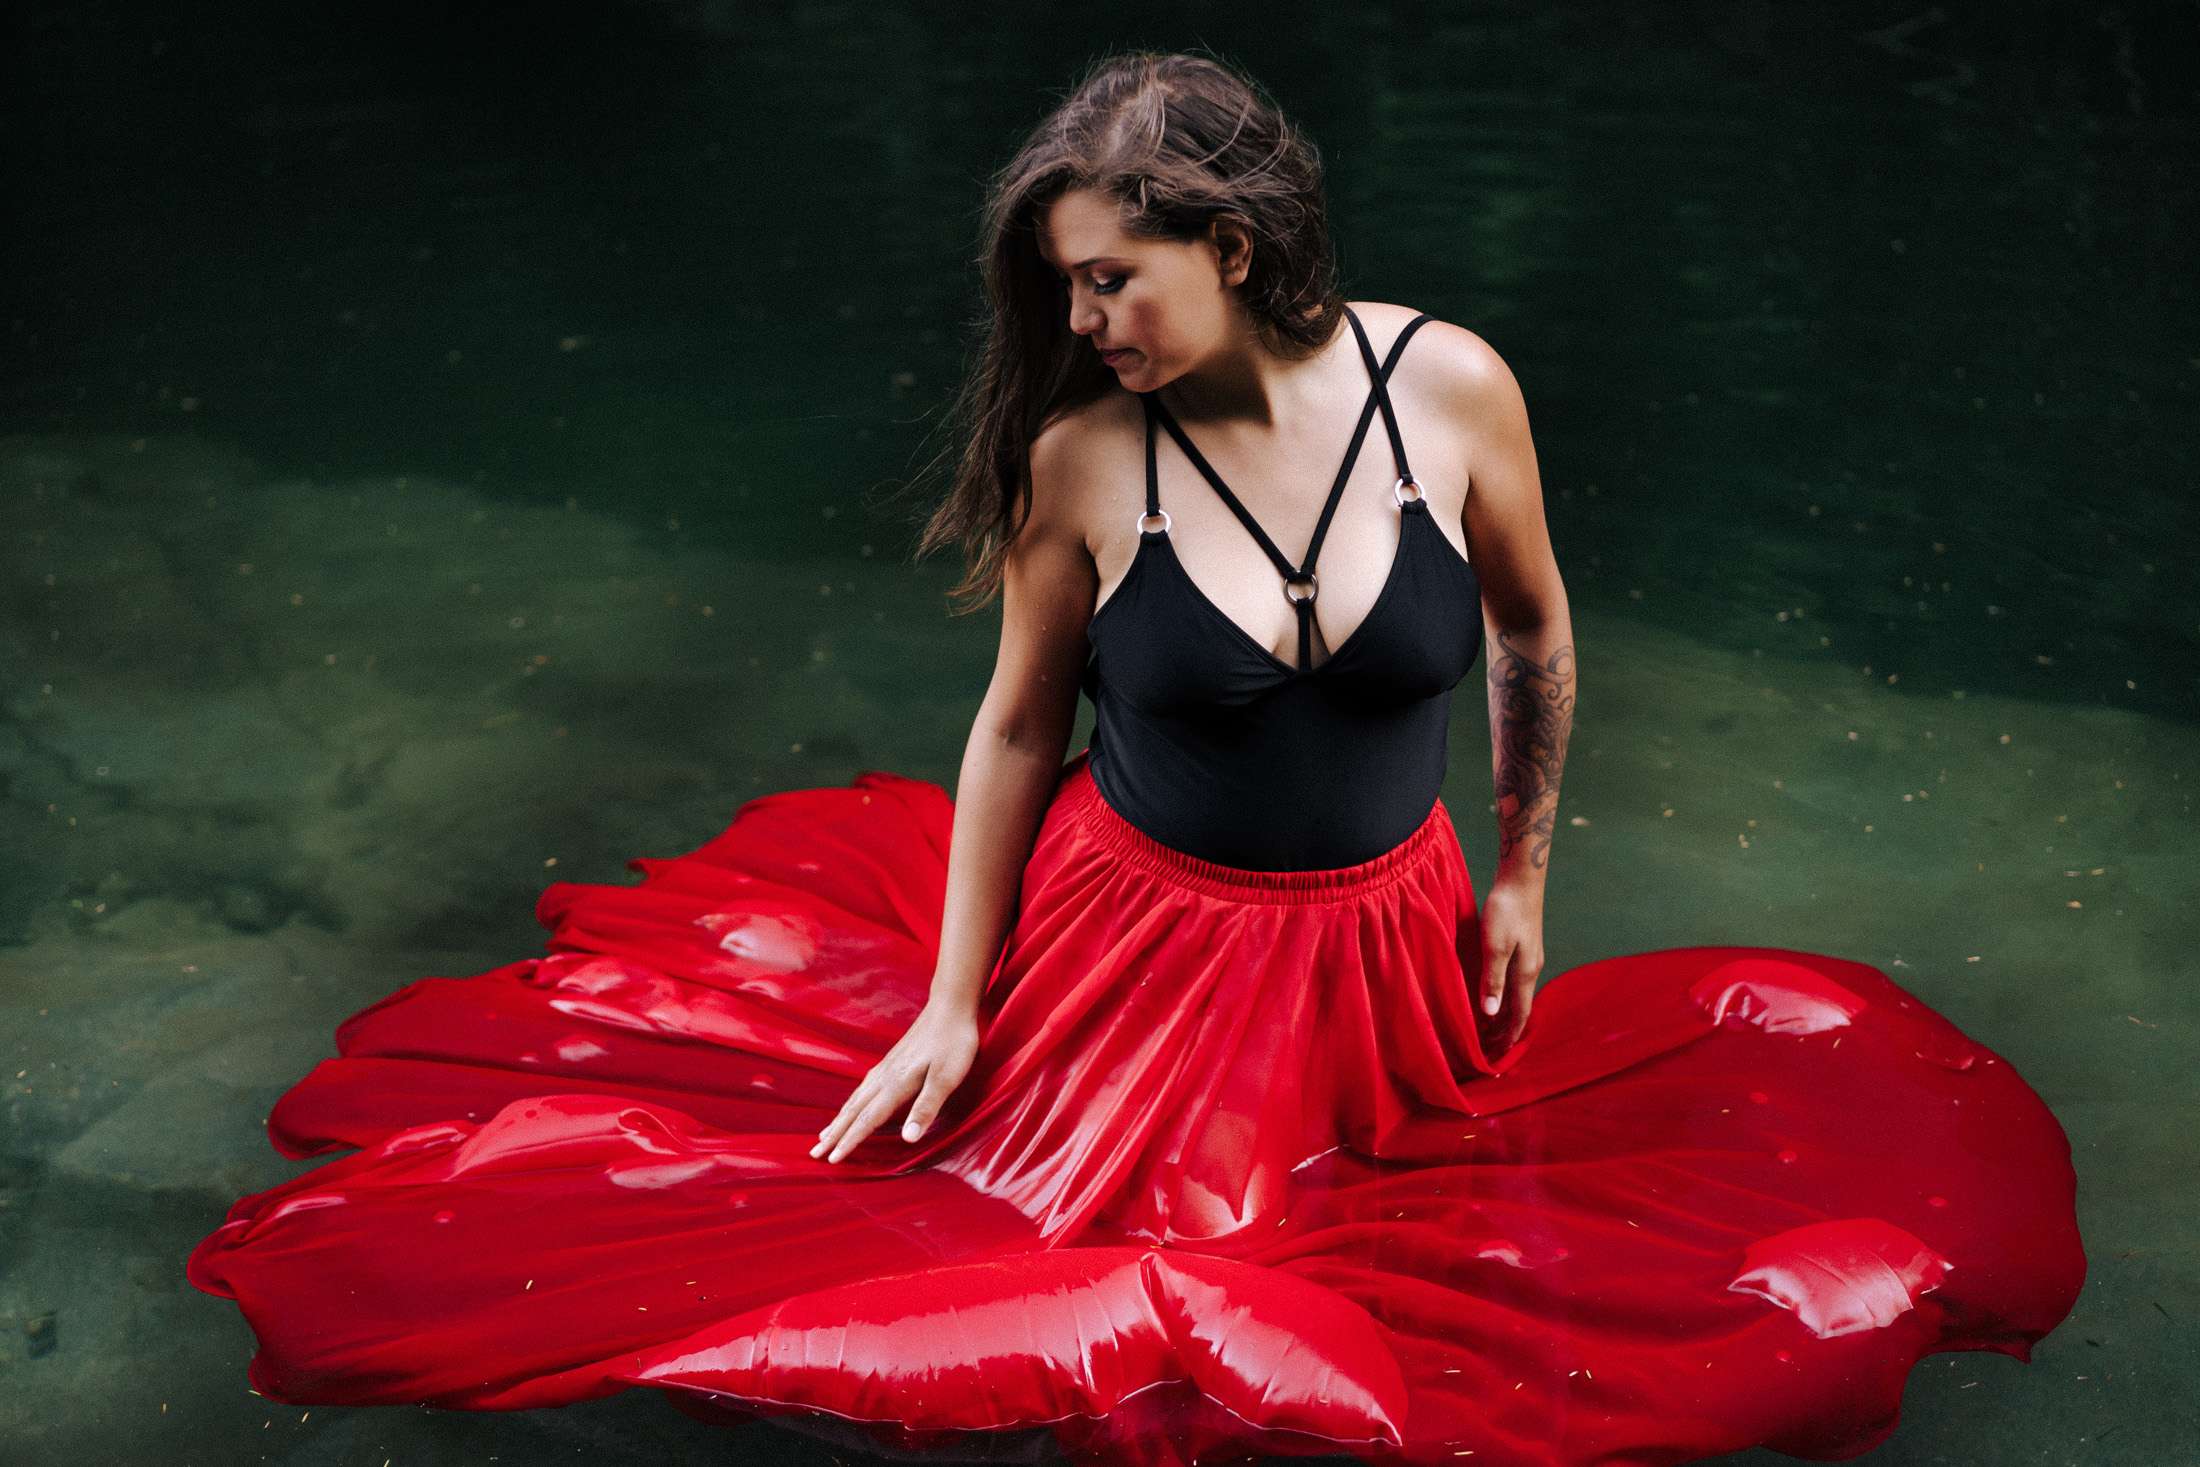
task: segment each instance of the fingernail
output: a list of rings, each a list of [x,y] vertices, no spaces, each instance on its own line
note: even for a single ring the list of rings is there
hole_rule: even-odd
[[[915,1141],[921,1134],[921,1129],[916,1122],[909,1122],[904,1125],[902,1133],[904,1139],[908,1141]]]
[[[1498,1011],[1500,1003],[1499,997],[1493,994],[1485,996],[1482,1004],[1484,1012],[1489,1015],[1495,1015]]]

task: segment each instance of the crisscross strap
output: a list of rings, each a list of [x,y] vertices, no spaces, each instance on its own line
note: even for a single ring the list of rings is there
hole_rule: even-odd
[[[1357,317],[1348,311],[1348,316],[1372,379],[1371,395],[1379,403],[1391,444],[1398,477],[1402,479],[1411,478],[1401,433],[1387,389],[1387,378],[1406,342],[1419,327],[1432,318],[1426,313],[1418,314],[1402,329],[1383,364],[1379,366],[1367,336]]]
[[[1153,393],[1140,393],[1147,412],[1147,512],[1150,517],[1159,512],[1157,446],[1151,427],[1157,419],[1264,550],[1286,580],[1302,579],[1313,570],[1322,541],[1377,409],[1382,411],[1400,478],[1410,475],[1405,452],[1386,384],[1413,332],[1433,317],[1420,312],[1401,330],[1382,362],[1378,363],[1360,320],[1348,307],[1345,311],[1370,372],[1371,385],[1344,459],[1333,481],[1302,566],[1294,566],[1225,483]]]
[[[1409,339],[1420,326],[1433,318],[1426,312],[1418,314],[1402,328],[1382,362],[1378,362],[1359,318],[1347,307],[1346,314],[1370,374],[1371,384],[1368,400],[1364,403],[1346,460],[1326,502],[1310,542],[1304,569],[1310,574],[1369,425],[1373,409],[1379,404],[1392,447],[1398,477],[1409,477],[1403,442],[1387,390],[1387,379],[1396,366]]]
[[[1420,312],[1402,328],[1383,360],[1378,362],[1358,316],[1348,306],[1344,310],[1371,376],[1370,388],[1347,449],[1330,488],[1301,565],[1292,564],[1152,392],[1142,392],[1146,424],[1147,516],[1159,514],[1157,444],[1152,426],[1158,421],[1260,546],[1282,575],[1287,599],[1293,602],[1299,621],[1299,668],[1309,668],[1314,591],[1314,568],[1325,536],[1377,409],[1382,412],[1400,478],[1409,476],[1403,442],[1385,384],[1413,333],[1432,316]],[[1292,596],[1291,587],[1306,585],[1307,595]]]

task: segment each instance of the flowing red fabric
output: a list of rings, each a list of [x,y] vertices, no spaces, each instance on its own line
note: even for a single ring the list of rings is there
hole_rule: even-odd
[[[1325,1453],[1432,1464],[1668,1464],[1762,1445],[1805,1458],[1853,1457],[1893,1432],[1908,1370],[1933,1351],[1994,1350],[2020,1359],[2068,1314],[2085,1275],[2067,1136],[2013,1068],[1869,965],[1777,947],[1692,947],[1609,958],[1545,978],[1522,1042],[1497,1054],[1471,1000],[1482,961],[1474,889],[1446,806],[1396,849],[1354,867],[1282,873],[1225,868],[1158,845],[1101,801],[1082,752],[1065,766],[1024,875],[1012,930],[983,993],[979,1057],[925,1138],[902,1141],[898,1114],[836,1165],[806,1154],[817,1133],[920,1008],[937,951],[953,805],[938,785],[885,772],[754,799],[698,851],[632,862],[638,885],[553,884],[538,903],[550,951],[469,978],[422,978],[361,1012],[269,1118],[282,1154],[347,1153],[237,1204],[188,1260],[194,1285],[237,1302],[259,1339],[250,1383],[276,1402],[529,1409],[651,1386],[705,1420],[774,1418],[901,1448],[970,1446],[970,1433],[1027,1433],[1072,1459],[1158,1465]]]

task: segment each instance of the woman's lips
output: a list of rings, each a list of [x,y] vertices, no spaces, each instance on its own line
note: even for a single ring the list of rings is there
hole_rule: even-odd
[[[1113,366],[1126,356],[1133,354],[1133,349],[1117,349],[1112,351],[1105,351],[1101,353],[1104,362]]]

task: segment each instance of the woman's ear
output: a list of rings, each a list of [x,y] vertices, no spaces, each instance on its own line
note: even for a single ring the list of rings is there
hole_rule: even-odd
[[[1220,283],[1227,288],[1241,285],[1248,276],[1252,246],[1251,234],[1239,219],[1219,217],[1209,220],[1208,233],[1209,246],[1214,250]]]

